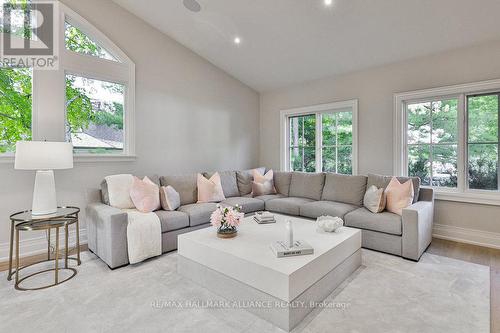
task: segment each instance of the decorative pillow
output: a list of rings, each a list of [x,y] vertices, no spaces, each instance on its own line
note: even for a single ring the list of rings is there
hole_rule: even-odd
[[[259,172],[259,170],[255,169],[252,170],[253,176],[253,180],[254,182],[262,184],[267,181],[273,181],[273,177],[274,177],[272,169],[268,170],[264,175]]]
[[[202,174],[197,174],[198,201],[198,203],[219,202],[225,200],[225,198],[221,183],[221,181],[218,171],[209,179],[205,178]]]
[[[268,180],[269,181],[267,181],[263,183],[258,183],[254,181],[252,181],[252,194],[254,197],[259,196],[265,195],[274,194],[276,193],[275,189],[273,185],[273,182]]]
[[[252,190],[252,186],[251,182],[253,181],[253,170],[251,169],[249,170],[236,171],[237,184],[240,196],[246,196],[250,194]],[[260,167],[256,169],[262,174],[265,173],[265,167]]]
[[[135,206],[135,208],[141,212],[146,213],[152,212],[161,208],[160,201],[159,191],[159,187],[147,177],[141,180],[135,176],[133,182],[130,192],[130,196]]]
[[[373,213],[380,213],[385,209],[386,205],[386,197],[385,193],[384,188],[378,188],[373,185],[368,188],[364,196],[363,205],[369,210]]]
[[[134,204],[130,196],[130,192],[132,185],[134,181],[134,177],[130,174],[119,174],[105,177],[106,188],[107,190],[105,194],[103,191],[103,197],[106,203],[107,198],[108,204],[113,207],[123,209],[131,209],[135,208]]]
[[[393,177],[388,185],[385,190],[386,198],[386,209],[390,212],[400,215],[402,215],[402,209],[406,208],[412,204],[414,196],[414,192],[413,183],[411,179],[402,184],[399,181],[396,177]]]
[[[167,186],[162,186],[160,189],[160,198],[161,206],[164,210],[169,211],[173,211],[180,207],[180,196],[178,192],[171,186]]]
[[[276,190],[274,186],[274,177],[273,170],[271,169],[267,171],[264,175],[259,172],[259,170],[255,169],[252,171],[254,180],[253,179],[252,186],[252,196],[256,197],[254,196],[265,195],[263,194],[256,194],[253,190],[258,187],[258,193],[267,192],[264,194],[275,194]],[[265,185],[260,187],[258,186],[254,187],[254,183],[263,185]]]

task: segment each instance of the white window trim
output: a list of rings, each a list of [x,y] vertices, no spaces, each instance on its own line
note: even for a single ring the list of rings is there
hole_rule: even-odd
[[[58,3],[59,11],[58,23],[59,35],[59,71],[47,71],[33,70],[33,78],[32,132],[32,140],[65,141],[65,127],[66,117],[65,74],[72,74],[100,80],[119,83],[125,85],[124,108],[124,148],[122,153],[116,154],[86,154],[80,153],[74,154],[74,162],[89,162],[132,161],[136,159],[135,150],[135,64],[127,55],[106,36],[84,18],[62,3]],[[89,55],[85,55],[66,50],[65,43],[65,20],[75,26],[112,54],[119,62],[94,57]],[[0,163],[12,163],[14,159],[14,153],[0,154]],[[52,122],[52,127],[44,126],[44,122]],[[55,122],[57,129],[56,134],[52,129]],[[50,99],[42,97],[51,95]]]
[[[467,173],[466,166],[466,147],[467,137],[466,125],[467,125],[465,100],[467,95],[479,93],[496,92],[500,91],[500,80],[485,81],[428,89],[394,94],[394,107],[393,122],[394,126],[393,159],[393,170],[395,175],[407,176],[407,147],[406,114],[405,105],[409,102],[443,97],[458,96],[459,103],[458,108],[458,152],[457,156],[458,174],[458,184],[457,189],[453,189],[437,187],[432,187],[435,191],[436,199],[440,200],[464,202],[491,205],[500,205],[500,192],[467,189],[466,178]]]
[[[351,100],[328,103],[296,108],[281,110],[280,113],[280,168],[284,171],[289,171],[288,158],[288,153],[289,139],[287,126],[289,118],[293,116],[337,112],[334,110],[340,110],[348,108],[352,109],[352,120],[353,124],[352,141],[352,174],[355,175],[358,173],[358,100],[356,99]],[[321,135],[316,136],[316,157],[321,155]],[[321,159],[316,158],[316,170],[322,170],[322,163]],[[316,130],[318,133],[322,133],[321,126],[323,125],[319,122],[316,122]]]

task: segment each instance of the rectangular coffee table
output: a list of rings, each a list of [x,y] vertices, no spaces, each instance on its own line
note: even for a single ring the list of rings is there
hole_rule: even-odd
[[[361,230],[345,227],[334,233],[320,232],[316,230],[316,224],[313,220],[276,214],[277,223],[269,224],[257,224],[251,216],[244,219],[239,227],[237,237],[230,239],[219,239],[214,228],[207,228],[184,234],[178,236],[178,272],[215,293],[238,305],[242,305],[249,311],[285,330],[290,331],[319,303],[323,301],[329,294],[361,265]],[[314,249],[314,255],[277,258],[270,248],[272,242],[285,239],[285,224],[288,219],[292,220],[295,239],[307,241]]]

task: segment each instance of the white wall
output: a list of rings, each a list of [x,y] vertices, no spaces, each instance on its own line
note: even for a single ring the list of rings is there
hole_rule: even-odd
[[[207,170],[236,169],[255,167],[258,160],[258,146],[259,95],[251,89],[112,2],[100,0],[62,0],[70,7],[99,29],[124,51],[136,63],[136,146],[137,158],[136,162],[77,163],[72,170],[56,171],[56,182],[59,204],[85,207],[85,189],[97,188],[105,175],[126,172],[140,174],[168,174]],[[30,208],[34,176],[34,172],[14,171],[12,163],[0,164],[0,215],[3,221],[0,225],[0,262],[7,256],[10,227],[8,216],[13,212]],[[43,248],[44,234],[23,234],[25,241],[21,251],[33,251]]]
[[[359,99],[359,174],[373,173],[392,174],[393,162],[392,152],[393,136],[393,93],[500,78],[500,42],[493,42],[477,46],[358,72],[304,83],[286,88],[261,94],[261,111],[260,161],[262,165],[280,169],[279,111],[283,109],[351,99]],[[436,206],[436,223],[455,227],[475,229],[484,231],[500,233],[500,206],[486,206],[439,201]],[[493,235],[498,243],[500,246],[500,235]]]

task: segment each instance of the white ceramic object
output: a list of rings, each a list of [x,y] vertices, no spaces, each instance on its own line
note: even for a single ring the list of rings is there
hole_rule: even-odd
[[[286,239],[288,243],[288,247],[291,248],[293,247],[294,242],[293,229],[292,222],[289,218],[286,223]]]
[[[321,216],[317,218],[318,228],[323,231],[328,232],[334,232],[336,231],[343,226],[344,222],[341,218],[337,217],[327,216]]]

